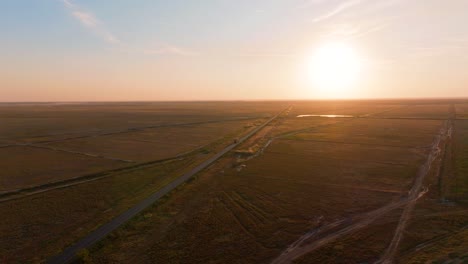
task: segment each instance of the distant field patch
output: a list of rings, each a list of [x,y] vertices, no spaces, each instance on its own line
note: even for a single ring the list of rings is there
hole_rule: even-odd
[[[55,181],[73,178],[79,176],[85,175],[126,165],[126,163],[81,155],[23,146],[16,146],[12,147],[0,148],[0,167],[2,168],[0,174],[0,191],[4,191],[33,186]]]
[[[351,101],[347,102],[332,102],[296,103],[292,111],[295,116],[300,115],[308,114],[323,115],[354,115],[352,116],[371,115],[383,112],[395,108],[400,107],[400,104],[387,104],[367,102],[356,102]]]
[[[238,118],[246,118],[267,117],[285,108],[287,103],[267,102],[140,102],[134,103],[129,102],[125,103],[68,103],[18,104],[0,105],[0,140],[11,140],[25,142],[38,142],[99,133],[104,133],[151,126],[223,120]]]
[[[313,129],[326,125],[334,124],[340,120],[321,118],[297,118],[294,116],[290,116],[292,117],[286,118],[277,125],[272,131],[272,135],[277,136],[299,131]]]
[[[234,121],[232,122],[212,123],[197,125],[187,125],[181,126],[163,127],[119,134],[107,135],[49,143],[47,145],[63,149],[95,154],[109,157],[140,162],[156,160],[168,158],[202,147],[212,142],[227,136],[235,137],[236,134],[253,126],[254,121]]]
[[[349,119],[336,125],[326,126],[318,129],[294,135],[289,139],[306,140],[331,141],[353,143],[381,145],[408,147],[422,147],[429,146],[440,129],[443,121],[433,120],[401,120],[369,119]]]
[[[378,117],[397,118],[425,118],[444,119],[449,118],[450,114],[449,110],[450,108],[449,104],[427,104],[422,105],[410,105],[406,107],[397,108],[386,112],[375,115]]]
[[[454,146],[455,180],[451,183],[452,189],[451,187],[454,198],[463,199],[468,199],[468,121],[455,120]]]
[[[276,140],[263,155],[249,162],[245,173],[267,178],[313,185],[325,185],[338,186],[343,188],[366,189],[377,191],[403,192],[410,183],[422,161],[421,156],[415,155],[415,152],[408,149],[350,144],[339,144],[319,142],[309,142],[285,140]]]
[[[464,119],[468,119],[468,104],[456,104],[455,107],[456,113],[456,117],[459,118]]]

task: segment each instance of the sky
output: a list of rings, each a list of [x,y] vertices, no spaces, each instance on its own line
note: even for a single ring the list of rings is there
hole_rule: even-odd
[[[109,101],[222,100],[364,98],[391,98],[468,97],[468,1],[462,0],[225,0],[131,0],[96,1],[88,0],[4,0],[0,2],[0,102],[35,101]],[[362,66],[355,81],[343,89],[329,93],[310,80],[310,64],[315,50],[336,42],[347,44],[357,55]]]

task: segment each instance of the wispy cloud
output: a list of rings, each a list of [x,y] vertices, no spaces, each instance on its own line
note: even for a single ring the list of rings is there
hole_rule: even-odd
[[[76,4],[70,0],[62,0],[64,5],[70,12],[73,17],[79,21],[82,25],[90,30],[95,34],[107,42],[114,44],[120,43],[120,40],[104,27],[100,20],[92,13],[84,10]]]
[[[128,46],[127,43],[123,42],[107,29],[101,21],[91,12],[86,10],[79,6],[71,0],[60,0],[67,9],[69,10],[70,14],[86,28],[105,41],[111,44],[119,44],[119,50],[123,52],[140,54],[153,55],[167,55],[190,56],[194,56],[198,53],[189,50],[172,45],[166,44],[162,45],[158,45],[157,48],[133,48]]]
[[[74,17],[78,19],[81,23],[88,27],[96,27],[98,23],[97,19],[92,15],[92,14],[80,11],[73,11],[72,13]]]
[[[313,19],[313,22],[320,22],[324,20],[326,20],[335,16],[350,8],[360,4],[361,2],[362,4],[362,0],[350,0],[342,3],[335,7],[330,11],[323,14]]]
[[[75,5],[69,0],[62,0],[62,1],[66,7],[71,8]]]

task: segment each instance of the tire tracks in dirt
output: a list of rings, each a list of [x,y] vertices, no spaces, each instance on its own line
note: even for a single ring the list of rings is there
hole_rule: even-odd
[[[405,207],[393,239],[390,245],[382,257],[377,263],[391,263],[402,237],[403,232],[416,202],[420,198],[428,191],[423,189],[422,185],[425,177],[430,171],[434,162],[439,158],[446,139],[451,136],[452,129],[450,122],[446,122],[440,133],[436,137],[432,145],[431,151],[428,156],[425,163],[421,166],[414,180],[413,186],[406,197],[370,212],[362,214],[346,219],[337,221],[320,228],[309,231],[294,242],[276,258],[270,264],[282,264],[291,263],[295,260],[343,236],[364,228],[368,226],[381,217],[394,210],[403,206]]]
[[[432,145],[432,149],[425,163],[419,170],[413,186],[408,195],[410,199],[409,203],[406,206],[401,216],[393,238],[390,244],[380,259],[376,263],[388,264],[392,263],[397,251],[407,225],[416,204],[417,198],[420,194],[423,182],[426,176],[432,169],[435,162],[441,159],[441,155],[445,147],[445,143],[452,133],[452,122],[447,121],[441,131]]]

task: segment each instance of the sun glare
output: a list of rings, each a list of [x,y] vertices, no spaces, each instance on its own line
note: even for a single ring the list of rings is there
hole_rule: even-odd
[[[323,97],[348,97],[352,87],[357,80],[361,69],[361,62],[359,57],[352,47],[342,43],[328,43],[318,48],[310,59],[310,64],[309,75],[314,85],[320,92]]]

